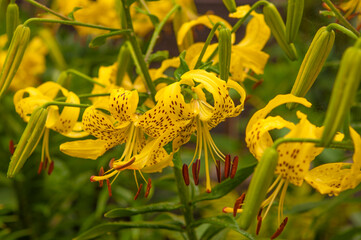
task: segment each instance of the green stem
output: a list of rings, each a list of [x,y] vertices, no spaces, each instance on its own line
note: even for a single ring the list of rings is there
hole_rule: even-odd
[[[179,152],[178,152],[174,154],[174,166],[173,168],[179,196],[180,197],[180,201],[183,205],[183,212],[186,225],[186,229],[187,235],[189,240],[195,240],[198,238],[197,237],[194,230],[191,225],[194,219],[193,218],[193,208],[192,203],[189,196],[189,190],[187,186],[185,185],[182,174],[182,161],[181,161]]]
[[[36,23],[40,22],[45,23],[58,23],[66,25],[82,26],[85,27],[94,28],[103,30],[116,31],[120,30],[120,29],[105,27],[105,26],[89,24],[76,21],[62,20],[51,19],[35,18],[30,18],[25,21],[23,25],[26,26],[34,22]]]
[[[110,96],[110,93],[101,93],[97,94],[81,94],[77,96],[80,98],[84,98],[97,97]],[[67,99],[67,97],[61,97],[54,99],[54,101],[62,101]]]
[[[318,147],[317,144],[320,144],[322,140],[318,139],[299,138],[279,138],[274,142],[272,147],[276,149],[281,144],[291,142],[301,142],[316,143],[316,146],[317,147]],[[353,150],[354,148],[353,144],[349,142],[340,142],[334,141],[327,147],[330,148],[338,148],[350,150]]]
[[[148,62],[149,57],[152,52],[156,42],[159,37],[159,35],[161,31],[165,24],[168,20],[173,14],[176,11],[180,8],[180,5],[175,5],[168,13],[162,21],[156,26],[153,34],[151,39],[147,50],[144,58],[145,62]]]
[[[54,101],[52,102],[48,102],[42,105],[44,106],[41,107],[46,108],[52,105],[61,106],[73,107],[84,108],[86,108],[92,106],[88,104],[78,104],[62,102]]]
[[[100,83],[96,81],[92,78],[74,69],[70,69],[66,70],[66,73],[68,74],[70,73],[74,75],[82,78],[90,82],[100,86],[104,88],[106,88],[106,85]]]
[[[134,31],[130,14],[130,10],[129,7],[125,1],[126,0],[122,0],[123,13],[124,13],[126,21],[126,28],[131,30],[131,33],[127,36],[130,43],[132,47],[132,52],[134,55],[136,65],[138,65],[141,74],[145,83],[145,84],[150,92],[153,101],[155,102],[155,100],[156,90],[149,73],[148,68],[145,61],[144,60],[141,50],[136,38]]]
[[[359,37],[360,35],[360,34],[345,18],[339,11],[332,3],[330,0],[321,0],[326,3],[326,4],[332,11],[335,15],[336,17],[340,22],[340,23],[353,32],[355,35]]]
[[[204,45],[203,46],[202,50],[198,58],[194,68],[195,69],[199,68],[200,64],[201,66],[202,59],[214,35],[216,31],[220,25],[225,27],[224,23],[220,22],[215,23],[209,34]]]
[[[71,21],[71,19],[56,12],[42,4],[32,0],[24,0],[31,4],[44,10],[49,13],[54,15],[64,20],[68,20]]]
[[[354,39],[357,40],[358,38],[358,36],[353,33],[353,32],[346,28],[341,25],[340,25],[336,23],[332,23],[327,26],[327,30],[335,29],[340,31],[349,37]]]

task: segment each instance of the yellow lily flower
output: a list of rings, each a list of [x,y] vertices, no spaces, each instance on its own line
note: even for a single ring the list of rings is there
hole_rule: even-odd
[[[246,94],[243,88],[237,83],[231,80],[226,82],[218,78],[213,74],[202,70],[192,70],[183,74],[180,81],[163,88],[157,93],[156,98],[157,103],[155,107],[150,110],[140,118],[139,124],[149,136],[158,139],[162,146],[173,140],[173,150],[177,151],[179,147],[189,141],[192,134],[197,131],[197,142],[196,151],[192,163],[196,155],[199,160],[204,150],[206,174],[206,188],[207,192],[211,192],[208,157],[208,153],[214,161],[216,156],[224,160],[225,156],[217,147],[213,141],[209,131],[227,118],[239,115],[242,110]],[[236,106],[228,94],[231,87],[241,95],[240,104]],[[185,85],[192,93],[192,98],[189,103],[185,101],[182,91],[181,85]],[[204,91],[208,91],[213,97],[213,104],[208,103]]]
[[[260,160],[265,149],[273,145],[273,141],[268,131],[275,129],[281,129],[286,128],[290,130],[283,138],[297,138],[320,139],[323,131],[323,127],[317,127],[309,122],[306,115],[298,111],[297,115],[300,120],[297,124],[287,121],[279,116],[271,117],[266,117],[272,110],[278,106],[289,102],[293,102],[301,104],[309,108],[312,105],[306,99],[297,97],[288,93],[287,95],[278,95],[273,99],[262,109],[258,111],[253,115],[248,124],[246,130],[246,142],[249,149],[256,159]],[[310,164],[324,149],[320,147],[315,147],[314,143],[289,142],[281,144],[277,149],[278,153],[278,164],[274,173],[279,176],[270,187],[268,191],[273,191],[266,200],[263,201],[261,208],[268,207],[263,217],[265,217],[277,195],[281,192],[278,213],[279,224],[283,218],[283,205],[286,192],[289,182],[297,186],[301,186],[305,178],[309,171]],[[343,134],[336,135],[335,140],[342,140]]]
[[[339,4],[339,8],[343,9],[342,10],[346,12],[345,17],[348,17],[353,13],[357,14],[357,20],[359,24],[361,21],[361,16],[357,13],[360,13],[361,11],[361,1],[357,0],[348,0],[350,1],[342,2]]]
[[[25,87],[35,86],[35,85],[39,84],[39,75],[45,72],[45,57],[48,51],[47,47],[44,44],[40,37],[34,37],[29,43],[27,48],[24,54],[21,65],[20,65],[16,74],[9,88],[14,91],[21,89]],[[7,52],[6,50],[2,50],[7,42],[7,36],[3,34],[0,38],[0,72],[5,60]]]
[[[327,194],[331,196],[333,195],[337,196],[341,192],[346,190],[355,188],[361,181],[361,148],[360,150],[361,142],[361,137],[354,129],[350,127],[350,134],[353,141],[354,147],[353,163],[330,163],[321,165],[311,170],[306,174],[305,179],[308,183],[322,194]]]
[[[67,103],[79,104],[80,101],[77,95],[67,90],[54,82],[47,82],[36,88],[30,87],[17,91],[14,96],[14,103],[16,111],[25,122],[28,122],[31,114],[36,108],[54,100],[60,92],[65,97]],[[88,135],[86,132],[82,131],[81,123],[77,121],[81,109],[74,107],[64,107],[60,114],[58,106],[53,105],[48,107],[48,115],[45,126],[46,127],[43,139],[41,164],[39,170],[40,171],[45,158],[46,158],[45,165],[49,160],[50,164],[49,172],[52,172],[53,163],[50,157],[49,150],[49,129],[56,131],[67,137],[74,138],[80,138]]]
[[[262,49],[270,37],[270,30],[264,20],[263,14],[259,14],[255,12],[251,12],[253,17],[249,22],[246,28],[246,33],[244,38],[237,44],[232,45],[231,52],[231,61],[230,70],[233,80],[243,82],[250,70],[257,74],[263,74],[263,70],[268,59],[269,55],[262,51]],[[179,31],[177,41],[179,46],[181,44],[187,32],[195,25],[202,24],[211,29],[216,22],[222,22],[230,29],[233,27],[225,20],[217,16],[211,15],[203,16],[184,24]],[[186,59],[185,59],[190,69],[193,69],[197,61],[199,55],[203,47],[204,43],[195,43],[187,49]],[[242,18],[250,8],[249,4],[237,8],[237,12],[230,14],[230,17],[237,18]],[[216,48],[218,44],[210,44],[208,47],[203,59],[208,59]],[[235,35],[232,33],[232,43],[235,43]],[[218,55],[216,55],[213,60],[218,63]]]

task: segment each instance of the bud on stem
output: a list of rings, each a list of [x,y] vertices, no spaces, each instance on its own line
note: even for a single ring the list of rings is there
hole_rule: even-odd
[[[336,133],[341,127],[345,119],[345,117],[349,112],[352,104],[355,98],[361,79],[361,39],[359,39],[353,47],[349,47],[345,52],[342,57],[339,70],[335,81],[326,115],[324,122],[324,129],[323,134],[321,140],[321,145],[326,146],[330,144],[334,137]]]
[[[286,39],[288,43],[293,43],[297,35],[300,24],[302,19],[304,6],[304,0],[288,0],[287,16],[286,25]]]
[[[326,27],[323,27],[318,30],[304,58],[300,68],[295,82],[291,91],[291,95],[292,94],[299,97],[304,97],[311,87],[316,79],[322,68],[333,46],[335,38],[335,34],[334,31]],[[288,108],[292,108],[297,104],[293,103],[288,103],[287,106]]]
[[[0,99],[9,86],[16,73],[21,62],[28,43],[30,36],[30,28],[21,24],[16,29],[12,40],[11,41],[7,54],[3,67],[0,74]]]
[[[20,23],[19,16],[19,9],[16,3],[9,3],[6,13],[6,31],[8,38],[8,42],[10,42],[11,41],[15,30]]]
[[[243,207],[243,211],[241,217],[240,224],[240,228],[246,230],[250,227],[251,221],[255,220],[260,208],[262,202],[265,198],[268,189],[271,184],[277,164],[278,160],[278,153],[276,149],[272,147],[268,147],[264,152],[255,170],[246,195]]]
[[[26,127],[23,133],[12,157],[8,169],[7,176],[11,178],[12,177],[19,172],[22,167],[26,161],[32,153],[39,142],[45,128],[45,125],[48,113],[48,110],[42,107],[39,107],[34,110]]]
[[[220,78],[225,81],[227,82],[229,74],[231,57],[231,32],[228,28],[224,27],[223,26],[220,30],[219,37],[219,45],[218,49],[220,74]]]
[[[289,44],[286,39],[286,28],[281,16],[280,15],[277,9],[274,4],[270,3],[269,3],[264,6],[263,11],[266,24],[270,27],[272,34],[289,59],[293,61],[297,59],[297,52],[294,45],[293,44]]]
[[[236,12],[236,5],[235,0],[223,0],[223,4],[226,6],[227,10],[231,13]]]

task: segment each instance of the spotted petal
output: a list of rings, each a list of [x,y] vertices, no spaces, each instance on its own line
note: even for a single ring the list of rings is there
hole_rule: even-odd
[[[135,111],[136,111],[138,104],[139,99],[138,92],[135,90],[131,91],[122,89],[121,87],[120,89],[113,89],[111,92],[109,103],[109,109],[113,117],[121,124],[124,122],[134,120]]]

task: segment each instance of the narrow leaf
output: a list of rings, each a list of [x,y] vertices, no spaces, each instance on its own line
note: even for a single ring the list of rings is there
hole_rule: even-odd
[[[89,42],[89,47],[92,48],[98,47],[104,44],[105,44],[106,41],[108,37],[110,37],[120,35],[128,34],[130,31],[126,29],[125,30],[113,31],[110,32],[102,35],[100,35],[91,40],[90,44]]]
[[[68,17],[74,21],[75,21],[74,14],[75,12],[83,8],[81,7],[74,7],[73,10],[66,16]]]
[[[184,51],[179,55],[180,61],[180,66],[175,70],[174,74],[175,78],[179,81],[181,78],[181,77],[184,73],[189,71],[189,68],[185,60],[186,51]]]
[[[169,58],[169,52],[165,50],[163,51],[158,51],[154,53],[149,56],[148,63],[155,62],[161,62]]]

